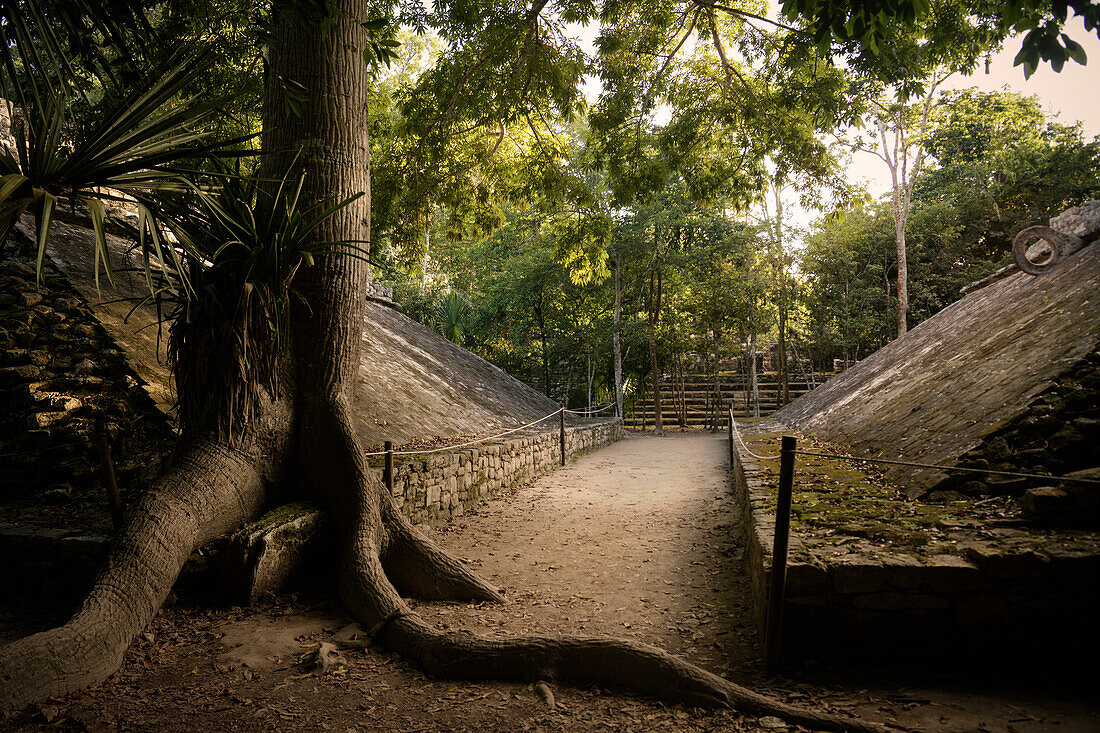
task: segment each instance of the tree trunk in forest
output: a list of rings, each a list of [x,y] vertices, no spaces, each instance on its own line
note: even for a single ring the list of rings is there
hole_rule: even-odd
[[[586,346],[586,417],[590,416],[591,409],[593,408],[593,398],[595,371],[595,364],[592,353],[592,346],[589,342]]]
[[[935,90],[952,74],[941,69],[933,72],[925,89],[919,128],[916,136],[912,136],[907,128],[906,107],[891,108],[876,99],[871,101],[878,111],[877,127],[879,134],[879,149],[870,151],[885,162],[890,170],[892,181],[892,208],[895,227],[897,254],[897,335],[901,338],[907,331],[907,315],[909,311],[906,238],[905,234],[907,219],[911,209],[911,200],[917,177],[921,171],[925,154],[924,142],[927,136]],[[893,123],[892,146],[888,140],[888,123]],[[910,168],[910,153],[913,157]]]
[[[896,229],[897,259],[898,272],[897,279],[897,335],[901,338],[907,331],[907,316],[909,309],[907,265],[907,253],[905,231],[905,217],[896,217],[895,225]]]
[[[661,272],[659,268],[650,278],[648,311],[649,349],[651,367],[654,414],[654,435],[663,435],[663,419],[661,402],[660,379],[658,364],[656,344],[656,331],[660,314],[661,289]]]
[[[574,360],[571,358],[567,360],[567,373],[565,387],[563,396],[561,403],[566,409],[570,409],[570,399],[572,387],[572,380],[574,376],[575,370]]]
[[[749,301],[749,366],[750,386],[752,394],[752,405],[753,417],[760,418],[760,406],[759,383],[756,358],[757,338],[754,319],[755,315],[755,299],[750,296]]]
[[[711,432],[717,432],[720,428],[720,423],[722,419],[723,409],[722,410],[723,402],[720,377],[720,332],[715,328],[714,336],[714,414]]]
[[[790,401],[789,390],[789,375],[788,360],[785,336],[788,314],[785,302],[781,302],[778,311],[778,331],[777,346],[778,368],[778,403],[781,408]]]
[[[614,260],[614,298],[612,344],[616,414],[621,420],[624,416],[622,370],[622,357],[620,329],[621,325],[621,307],[622,295],[621,272],[621,257],[616,253]]]
[[[541,358],[543,370],[544,386],[544,395],[549,398],[551,397],[551,377],[549,364],[546,331],[543,308],[543,294],[540,289],[538,300],[534,307],[535,312],[540,334],[541,354]]]

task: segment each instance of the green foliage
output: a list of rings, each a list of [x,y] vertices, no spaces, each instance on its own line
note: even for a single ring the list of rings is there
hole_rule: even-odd
[[[987,93],[971,89],[945,93],[934,114],[926,145],[932,159],[917,180],[907,232],[909,255],[911,322],[916,324],[960,298],[959,289],[1008,263],[1011,242],[1016,233],[1100,193],[1100,142],[1084,142],[1079,128],[1047,119],[1037,99],[1006,92]],[[807,278],[806,302],[811,340],[823,360],[844,354],[853,359],[885,343],[895,305],[896,257],[890,250],[895,228],[888,202],[860,207],[823,219],[809,240],[800,268]]]
[[[205,141],[190,128],[217,104],[213,100],[162,108],[188,81],[204,69],[198,59],[191,58],[149,81],[145,88],[133,92],[104,114],[98,124],[75,141],[71,150],[63,140],[67,112],[62,100],[50,95],[47,89],[36,90],[41,101],[23,109],[27,122],[16,130],[17,157],[0,150],[0,169],[3,185],[0,195],[0,237],[5,239],[21,215],[30,208],[35,214],[39,252],[39,278],[53,208],[60,197],[82,198],[89,206],[97,238],[97,256],[105,255],[103,248],[105,225],[103,200],[122,201],[155,190],[181,190],[186,183],[168,166],[182,159],[207,154],[221,145]]]
[[[684,8],[670,0],[662,3],[620,2],[606,5],[598,44],[600,77],[605,89],[589,122],[597,138],[595,160],[606,170],[617,204],[626,206],[661,188],[671,175],[681,176],[695,200],[747,206],[769,178],[764,162],[769,159],[785,173],[825,177],[833,172],[831,155],[816,134],[851,118],[842,74],[805,50],[787,30],[765,32],[753,24],[755,6],[744,10],[700,4]]]
[[[538,15],[514,4],[444,3],[411,18],[435,30],[436,37],[400,33],[401,57],[395,61],[393,72],[379,80],[372,116],[372,226],[376,242],[411,263],[421,256],[420,247],[436,206],[448,212],[448,233],[452,238],[489,233],[504,222],[504,209],[544,197],[566,201],[577,184],[568,164],[570,151],[563,128],[581,108],[579,85],[586,65],[582,52],[564,33],[563,24],[580,10],[569,3],[555,12],[541,6]]]
[[[470,315],[470,306],[466,299],[459,292],[452,292],[445,295],[439,305],[436,316],[437,323],[440,333],[446,338],[456,344],[461,345]]]
[[[898,55],[899,40],[912,37],[918,30],[928,39],[920,54],[932,62],[931,66],[943,65],[945,57],[961,58],[965,66],[972,66],[986,48],[997,43],[1012,32],[1025,34],[1014,64],[1023,66],[1025,77],[1030,77],[1042,59],[1059,72],[1070,58],[1083,65],[1087,61],[1083,48],[1062,31],[1072,9],[1075,15],[1082,18],[1086,31],[1100,33],[1100,5],[1094,0],[1010,0],[1006,1],[980,0],[962,3],[957,0],[865,0],[842,2],[831,0],[782,0],[782,12],[793,22],[801,22],[822,55],[842,54],[854,65],[878,70],[880,75],[890,81],[909,76],[921,77],[925,74],[913,74],[913,66],[898,63],[907,57]]]

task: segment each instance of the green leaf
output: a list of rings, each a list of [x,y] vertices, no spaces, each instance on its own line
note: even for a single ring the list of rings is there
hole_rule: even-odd
[[[36,225],[38,250],[37,255],[36,276],[40,283],[43,279],[43,270],[50,225],[54,208],[57,200],[55,196],[45,191],[36,191],[35,221]]]
[[[1073,40],[1063,33],[1062,36],[1068,56],[1081,65],[1087,65],[1087,55],[1084,48],[1078,43]]]
[[[93,265],[94,275],[97,292],[99,288],[99,263],[101,258],[103,262],[103,268],[110,282],[113,286],[113,279],[110,264],[109,253],[107,249],[106,234],[106,211],[101,199],[88,197],[84,200],[88,207],[95,237],[95,245]]]
[[[15,192],[19,188],[29,180],[27,177],[20,174],[8,174],[0,178],[0,202],[8,200]]]

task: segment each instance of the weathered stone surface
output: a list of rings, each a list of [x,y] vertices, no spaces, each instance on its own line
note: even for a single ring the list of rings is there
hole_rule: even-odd
[[[1040,487],[1027,490],[1022,498],[1022,504],[1024,509],[1029,515],[1043,519],[1064,518],[1072,516],[1076,507],[1076,503],[1067,491],[1054,487]]]
[[[879,558],[882,565],[884,577],[888,586],[899,589],[911,589],[919,587],[926,578],[925,565],[917,559],[907,555],[880,555]]]
[[[904,593],[893,591],[885,591],[876,593],[857,595],[853,598],[853,605],[858,608],[901,611],[909,610],[914,611],[948,608],[950,603],[944,597],[930,594]]]
[[[857,455],[937,464],[955,461],[1019,416],[1046,388],[1100,346],[1100,318],[1096,318],[1096,295],[1100,290],[1100,246],[1090,244],[1041,277],[1019,273],[971,293],[807,395],[792,402],[773,417],[805,433],[849,447]],[[948,477],[943,470],[885,466],[886,475],[910,488],[929,489]],[[1064,398],[1081,400],[1072,407],[1080,413],[1090,402],[1096,406],[1096,387],[1068,392]]]
[[[830,588],[828,575],[825,567],[816,563],[796,562],[788,565],[786,573],[786,597],[791,602],[798,602],[799,598],[820,596],[829,592]]]
[[[980,568],[973,563],[959,556],[946,554],[930,557],[924,563],[924,570],[921,581],[921,586],[930,592],[945,593],[964,591],[968,591],[981,587],[982,582]]]
[[[1063,481],[1060,485],[1061,489],[1071,496],[1078,509],[1090,519],[1096,519],[1100,514],[1100,483],[1094,484],[1087,484],[1071,481]],[[1095,467],[1066,474],[1066,478],[1088,479],[1094,481],[1100,481],[1100,467]]]
[[[318,506],[305,502],[296,502],[275,509],[232,535],[222,558],[223,582],[228,591],[245,603],[253,603],[264,593],[279,590],[309,562],[329,548],[326,538],[328,523],[327,516]]]
[[[976,546],[967,548],[966,557],[977,565],[990,578],[1016,578],[1040,576],[1048,573],[1050,568],[1048,557],[1033,550],[1017,550],[1005,549],[989,546]]]
[[[1095,236],[1100,235],[1100,200],[1088,200],[1080,206],[1073,207],[1050,219],[1049,223],[1051,228],[1079,238],[1085,238],[1091,235]]]

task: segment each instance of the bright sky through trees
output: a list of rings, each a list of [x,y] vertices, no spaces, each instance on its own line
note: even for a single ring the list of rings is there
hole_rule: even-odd
[[[1085,139],[1100,135],[1100,103],[1097,99],[1097,86],[1100,81],[1100,41],[1094,33],[1085,31],[1079,17],[1068,23],[1068,33],[1085,48],[1089,62],[1085,67],[1071,61],[1057,74],[1046,64],[1042,64],[1030,78],[1025,81],[1022,66],[1013,66],[1013,61],[1020,48],[1020,37],[1009,38],[1001,51],[991,57],[988,75],[980,66],[972,76],[955,75],[941,86],[944,91],[978,86],[982,91],[998,91],[1007,86],[1008,90],[1030,96],[1038,96],[1045,111],[1050,115],[1057,114],[1060,122],[1067,125],[1081,120]],[[889,190],[890,180],[888,171],[879,159],[869,154],[861,153],[854,158],[848,171],[849,181],[866,180],[871,193],[877,196]]]

